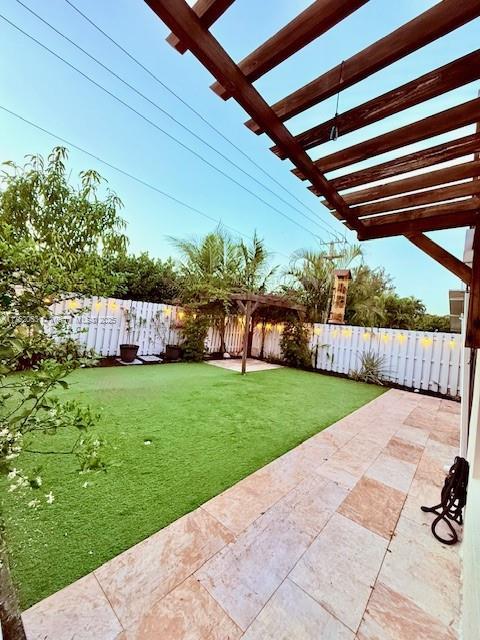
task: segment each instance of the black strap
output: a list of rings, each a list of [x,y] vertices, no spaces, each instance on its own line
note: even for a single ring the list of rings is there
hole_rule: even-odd
[[[421,506],[422,511],[427,512],[435,513],[437,516],[432,523],[431,528],[434,537],[443,544],[452,545],[458,542],[458,536],[450,521],[455,522],[461,526],[463,523],[462,511],[466,503],[469,468],[469,462],[461,457],[457,456],[445,480],[441,493],[441,503],[432,507]],[[436,533],[436,527],[442,520],[446,523],[451,533],[451,537],[448,539],[443,538]]]

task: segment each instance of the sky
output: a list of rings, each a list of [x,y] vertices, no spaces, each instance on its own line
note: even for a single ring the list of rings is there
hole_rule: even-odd
[[[250,238],[256,229],[272,252],[272,262],[285,266],[294,250],[324,248],[336,233],[355,243],[356,235],[345,229],[290,171],[290,161],[281,161],[268,150],[272,143],[265,135],[255,136],[243,124],[249,117],[233,100],[224,102],[208,88],[214,79],[189,52],[181,56],[164,41],[169,31],[142,0],[69,0],[93,22],[150,70],[161,82],[204,117],[204,121],[117,48],[63,0],[21,0],[28,7],[148,98],[140,96],[29,12],[16,0],[2,0],[0,7],[0,149],[0,161],[11,160],[21,163],[27,153],[47,154],[63,138],[99,159],[70,147],[69,165],[73,184],[82,169],[95,168],[122,199],[131,252],[147,251],[160,259],[175,254],[170,237],[198,237],[215,228],[217,221]],[[333,67],[435,4],[434,0],[370,0],[361,9],[254,83],[271,104]],[[448,313],[448,290],[462,287],[458,279],[402,237],[362,242],[366,261],[373,267],[383,267],[392,277],[399,295],[420,297],[431,313]],[[480,25],[479,18],[341,93],[340,113],[478,48]],[[211,29],[235,61],[239,61],[311,3],[307,0],[238,0]],[[309,151],[314,159],[474,98],[480,89],[477,81]],[[287,122],[294,135],[335,115],[335,96]],[[326,175],[332,177],[473,132],[473,127],[467,127]],[[462,256],[465,232],[464,228],[428,234],[457,256]],[[89,76],[97,86],[7,22],[5,18]],[[9,113],[5,108],[50,132],[45,133]],[[120,168],[147,184],[142,184],[104,163]],[[196,212],[158,192],[161,191],[192,207]],[[172,120],[168,113],[195,135]],[[206,122],[224,134],[219,136]]]

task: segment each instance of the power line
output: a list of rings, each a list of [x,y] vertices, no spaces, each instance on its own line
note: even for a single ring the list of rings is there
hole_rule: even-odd
[[[104,87],[51,49],[33,36],[25,31],[0,13],[0,17],[14,28],[51,54],[78,73],[98,88],[109,95],[152,126],[199,159],[205,164],[213,169],[257,199],[261,202],[313,236],[319,239],[319,236],[290,216],[270,203],[208,160],[186,144],[165,130],[115,94]],[[307,215],[303,214],[311,222],[318,224],[316,220],[311,220]]]
[[[319,216],[319,212],[308,206],[278,180],[267,171],[248,154],[244,151],[217,128],[204,116],[163,81],[152,71],[100,27],[74,4],[69,0],[64,1],[85,20],[143,70],[162,87],[193,113],[213,131],[271,180],[285,192],[287,193],[303,207],[316,216]],[[328,226],[338,236],[337,230],[326,220],[322,220],[322,224]]]
[[[247,239],[252,239],[248,235],[222,222],[220,219],[216,218],[168,193],[148,182],[113,164],[108,161],[63,137],[35,123],[16,112],[11,110],[0,104],[0,109],[12,116],[44,133],[91,157],[101,163],[129,178],[186,208],[222,226]],[[290,257],[283,253],[275,250],[274,252],[290,260]]]
[[[63,33],[25,4],[21,0],[17,0],[18,3],[48,27],[84,54],[126,86],[133,91],[191,135],[219,155],[237,169],[260,186],[268,191],[284,203],[299,213],[312,223],[323,227],[328,234],[329,232],[322,222],[305,215],[299,208],[293,205],[252,175],[191,129],[180,121],[167,110],[151,99],[106,65]]]

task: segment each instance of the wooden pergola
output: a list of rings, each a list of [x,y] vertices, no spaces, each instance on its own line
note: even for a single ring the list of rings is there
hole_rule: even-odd
[[[309,189],[318,196],[337,218],[364,240],[402,235],[461,279],[470,289],[466,345],[480,348],[480,234],[478,230],[480,203],[480,131],[440,144],[384,162],[331,179],[325,178],[325,173],[348,167],[356,163],[460,128],[480,122],[480,96],[466,102],[333,153],[314,159],[306,151],[479,79],[480,75],[480,49],[342,113],[297,135],[291,133],[284,123],[294,116],[370,76],[480,16],[480,0],[443,0],[415,18],[272,105],[268,104],[255,87],[254,82],[365,4],[369,0],[317,0],[240,62],[235,63],[209,30],[235,0],[198,0],[192,9],[185,0],[145,0],[172,32],[167,41],[180,52],[191,51],[216,79],[211,89],[224,99],[234,98],[251,117],[245,125],[257,134],[266,133],[275,145],[270,149],[281,159],[289,159],[297,167],[292,171],[298,178],[309,182]],[[474,226],[474,260],[471,268],[428,237],[425,232],[466,226]],[[373,187],[372,182],[393,177],[393,181]],[[464,159],[461,163],[439,168],[439,164]],[[431,170],[412,176],[404,175],[427,167]],[[354,186],[358,190],[345,193]]]
[[[266,294],[268,295],[249,293],[235,293],[230,296],[230,300],[236,303],[238,307],[245,317],[245,325],[243,339],[242,362],[242,374],[246,374],[246,364],[248,353],[249,330],[252,317],[259,307],[267,307],[281,309],[288,311],[295,311],[302,316],[306,313],[306,308],[302,305],[296,304],[284,297],[273,294]]]

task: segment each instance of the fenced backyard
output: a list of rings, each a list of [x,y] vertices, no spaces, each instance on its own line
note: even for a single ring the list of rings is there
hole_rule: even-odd
[[[314,324],[311,331],[312,367],[317,370],[348,375],[359,367],[362,353],[370,351],[384,358],[384,379],[407,388],[434,392],[455,398],[460,395],[461,373],[461,336],[453,333],[414,331],[321,324]],[[127,340],[126,314],[135,314],[138,328],[139,355],[156,355],[164,352],[166,345],[177,345],[181,343],[181,326],[186,312],[179,306],[96,297],[89,299],[68,300],[53,305],[53,322],[66,318],[81,344],[103,357],[119,355],[119,345]],[[255,324],[252,340],[252,356],[281,361],[281,343],[282,323]],[[244,328],[243,316],[232,316],[227,320],[225,338],[227,351],[233,355],[241,354]],[[210,328],[206,343],[207,352],[214,353],[220,350],[220,336],[217,329]]]

